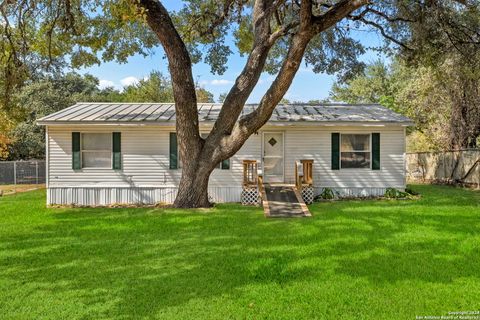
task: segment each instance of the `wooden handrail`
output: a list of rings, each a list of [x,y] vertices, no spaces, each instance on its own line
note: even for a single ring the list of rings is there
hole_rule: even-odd
[[[308,159],[301,159],[303,160],[295,161],[295,184],[298,190],[301,190],[305,185],[308,186],[312,186],[313,184],[313,160]]]
[[[243,186],[257,186],[258,184],[258,164],[256,160],[243,160]]]

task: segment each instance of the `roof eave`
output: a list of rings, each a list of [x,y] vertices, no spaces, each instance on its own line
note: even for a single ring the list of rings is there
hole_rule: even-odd
[[[353,126],[402,126],[406,127],[415,125],[410,121],[270,121],[265,125],[272,126]],[[37,125],[52,126],[63,126],[67,125],[86,126],[84,125],[93,126],[159,126],[175,126],[175,121],[140,121],[136,122],[128,121],[56,121],[41,120],[41,119],[37,121]],[[216,121],[201,121],[199,125],[207,125],[205,126],[213,125]]]

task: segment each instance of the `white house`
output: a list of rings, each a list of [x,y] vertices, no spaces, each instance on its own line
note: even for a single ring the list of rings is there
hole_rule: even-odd
[[[212,174],[209,185],[209,194],[214,202],[239,202],[242,189],[243,169],[242,160],[257,160],[262,169],[264,182],[293,184],[295,180],[294,168],[296,159],[313,159],[313,186],[316,193],[327,187],[336,190],[342,195],[383,195],[387,187],[405,189],[405,128],[412,124],[409,119],[379,105],[310,104],[278,105],[269,122],[256,134],[252,135],[235,156],[219,165]],[[38,124],[46,126],[47,204],[105,205],[115,203],[142,203],[173,202],[181,174],[180,161],[177,152],[175,128],[175,109],[172,103],[79,103],[38,120]],[[221,104],[198,104],[201,132],[207,135],[218,115]],[[250,113],[257,105],[246,105],[242,114]]]

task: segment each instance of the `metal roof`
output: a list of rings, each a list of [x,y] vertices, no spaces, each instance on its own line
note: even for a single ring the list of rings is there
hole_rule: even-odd
[[[120,123],[166,123],[175,121],[175,107],[173,103],[86,103],[82,102],[39,119],[37,123],[46,125],[55,124],[65,124],[107,123],[111,124]],[[361,122],[412,124],[410,119],[378,104],[280,104],[275,109],[268,123],[293,122]],[[223,104],[207,103],[198,103],[199,122],[212,122],[216,120]],[[254,104],[246,104],[241,115],[245,115],[256,109],[258,105]]]

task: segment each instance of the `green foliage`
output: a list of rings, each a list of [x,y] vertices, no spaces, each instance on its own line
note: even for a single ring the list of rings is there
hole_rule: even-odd
[[[223,103],[226,98],[226,97],[228,94],[228,92],[223,92],[225,93],[221,93],[218,98],[217,102],[219,103]]]
[[[197,102],[212,103],[214,102],[214,97],[212,93],[205,89],[200,87],[197,87],[196,92],[197,98]]]
[[[333,189],[327,187],[323,189],[319,196],[320,198],[321,199],[326,200],[330,200],[335,199],[336,195]]]
[[[43,158],[45,153],[45,128],[36,124],[37,119],[70,106],[77,102],[173,102],[173,90],[169,79],[157,71],[153,71],[147,78],[140,80],[138,84],[129,85],[121,92],[112,88],[107,88],[102,90],[98,89],[99,80],[91,75],[81,75],[74,73],[68,73],[64,76],[50,77],[31,82],[23,87],[13,98],[14,107],[8,114],[11,122],[7,127],[8,121],[1,121],[0,132],[4,132],[0,137],[0,157],[11,159],[20,159]],[[199,102],[213,102],[213,94],[202,88],[197,88],[197,97]]]
[[[90,75],[81,76],[75,73],[68,73],[63,77],[51,78],[47,78],[27,84],[13,98],[15,108],[10,112],[10,116],[17,122],[9,132],[10,139],[12,140],[9,146],[9,159],[15,159],[44,158],[45,149],[45,132],[44,128],[35,124],[37,119],[46,115],[63,109],[79,101],[104,100],[101,97],[101,92],[98,88],[98,79]]]
[[[331,88],[330,99],[336,101],[340,101],[348,103],[378,103],[382,101],[391,99],[394,93],[391,87],[391,76],[392,72],[380,59],[366,66],[365,72],[348,81],[336,81]]]
[[[387,188],[385,192],[385,197],[391,199],[408,198],[409,196],[410,195],[406,192],[403,192],[395,188]]]
[[[474,70],[473,66],[480,61],[455,56],[455,59],[447,60],[438,69],[431,66],[409,66],[404,62],[398,59],[388,66],[381,61],[377,61],[368,66],[363,74],[345,82],[337,81],[332,87],[329,99],[351,103],[379,103],[412,119],[415,123],[415,130],[409,130],[407,150],[412,152],[416,151],[439,150],[451,149],[456,146],[460,148],[465,147],[480,136],[480,80],[480,68]],[[467,72],[461,65],[468,65],[469,61],[474,62]],[[464,137],[464,142],[458,142]]]
[[[117,99],[113,101],[122,102],[174,102],[173,91],[171,80],[159,71],[152,71],[148,76],[143,79],[139,80],[139,82],[125,87],[123,92],[119,93],[118,91],[112,91],[108,94],[108,98]],[[214,102],[213,94],[201,87],[197,87],[196,91],[197,95],[197,102]],[[103,94],[108,93],[108,92],[103,92]]]
[[[170,80],[159,72],[159,71],[155,71],[150,73],[148,77],[141,79],[138,83],[130,85],[124,88],[124,90],[121,96],[123,102],[173,102],[173,92]]]
[[[424,196],[416,201],[347,201],[315,203],[309,207],[313,217],[305,219],[266,220],[261,209],[233,204],[222,204],[208,210],[187,210],[163,208],[45,208],[45,190],[2,197],[0,201],[0,271],[0,311],[3,319],[133,319],[347,319],[413,319],[419,315],[444,315],[451,310],[468,310],[478,304],[480,256],[478,252],[480,228],[478,221],[479,192],[450,186],[412,186]]]

